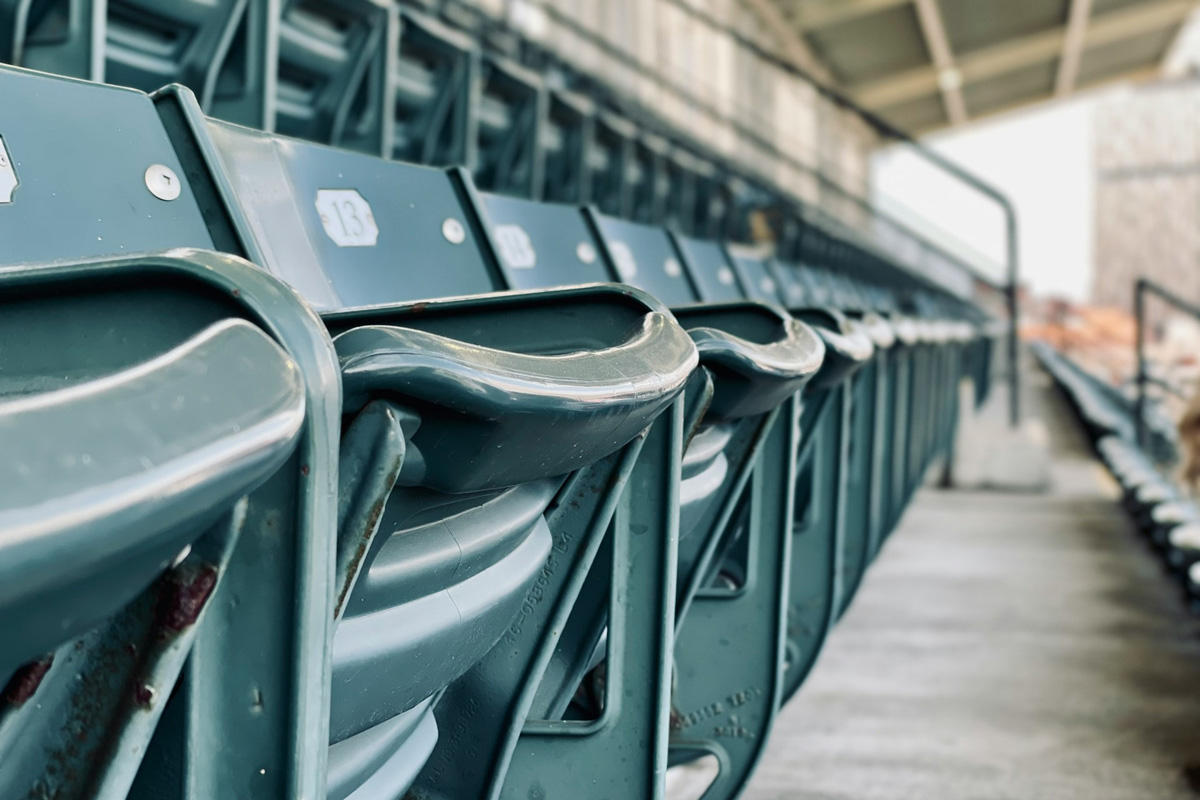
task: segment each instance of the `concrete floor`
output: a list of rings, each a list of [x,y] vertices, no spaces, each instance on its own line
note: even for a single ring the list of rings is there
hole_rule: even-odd
[[[1034,372],[1026,393],[1028,412],[1041,418],[1050,442],[1052,490],[1047,494],[922,491],[884,550],[805,688],[780,714],[765,757],[744,797],[748,800],[1149,800],[1200,797],[1200,624],[1185,613],[1174,588],[1113,501],[1115,487],[1090,456],[1075,423],[1041,372]]]

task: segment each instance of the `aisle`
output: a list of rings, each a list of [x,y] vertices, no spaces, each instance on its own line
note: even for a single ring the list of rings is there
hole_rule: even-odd
[[[1029,394],[1051,437],[1053,492],[1039,495],[923,491],[886,547],[806,687],[781,714],[766,755],[744,797],[751,800],[1163,800],[1200,797],[1200,623],[1185,614],[1173,588],[1112,499],[1112,489],[1083,446],[1073,422],[1036,372]]]

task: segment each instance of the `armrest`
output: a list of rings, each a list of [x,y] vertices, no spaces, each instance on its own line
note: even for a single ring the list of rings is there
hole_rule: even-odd
[[[906,316],[896,315],[891,317],[890,321],[895,332],[899,343],[906,346],[911,346],[920,342],[921,338],[917,322],[912,318]]]
[[[866,312],[861,314],[855,314],[852,318],[859,322],[876,349],[888,349],[895,345],[898,337],[893,326],[879,314],[872,312]]]
[[[825,355],[825,346],[818,334],[809,326],[765,304],[754,302],[737,302],[681,308],[674,312],[695,343],[702,363],[714,375],[714,395],[708,413],[716,418],[732,419],[766,413],[782,403],[817,374]]]
[[[291,451],[303,422],[305,401],[298,368],[282,349],[259,329],[242,320],[226,320],[213,325],[156,359],[90,382],[0,402],[0,447],[6,455],[0,464],[0,627],[26,657],[42,653],[109,616],[150,583],[169,560],[250,490],[276,470]]]
[[[372,396],[389,396],[418,412],[422,422],[411,438],[410,459],[423,466],[423,473],[414,477],[407,464],[401,479],[451,493],[501,487],[568,473],[610,454],[632,439],[674,400],[698,362],[693,342],[668,313],[643,307],[635,323],[598,346],[547,355],[492,347],[413,326],[367,325],[342,332],[334,341],[342,366],[347,411],[354,411]],[[577,340],[587,315],[562,314],[555,319],[537,310],[541,337],[545,340],[547,324],[559,327],[563,340]],[[523,324],[519,307],[508,314],[508,328]],[[538,299],[542,310],[555,293],[545,292]],[[500,297],[495,302],[519,301],[521,297]]]
[[[812,325],[826,344],[826,359],[815,382],[820,387],[827,387],[847,379],[873,358],[875,348],[863,325],[856,320],[850,319],[840,312],[832,309],[800,309],[792,312],[799,318]]]

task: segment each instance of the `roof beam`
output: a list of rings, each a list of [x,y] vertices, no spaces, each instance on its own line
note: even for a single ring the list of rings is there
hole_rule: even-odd
[[[1139,83],[1152,80],[1160,74],[1159,66],[1137,68],[1132,71],[1107,77],[1088,87],[1098,87],[1118,83]],[[981,114],[976,114],[972,120],[979,120],[997,116],[1029,106],[1030,101],[1023,99],[992,108]],[[906,129],[907,133],[918,137],[930,133],[945,129],[945,125],[936,124],[925,127]]]
[[[1066,36],[1061,27],[1017,39],[958,57],[957,62],[963,85],[1004,74],[1028,66],[1053,60],[1063,52]],[[1093,18],[1086,29],[1082,50],[1122,41],[1157,30],[1165,30],[1183,21],[1196,7],[1192,0],[1148,0],[1141,4]],[[939,70],[931,66],[907,71],[884,79],[849,87],[849,92],[855,101],[869,108],[882,108],[939,93]]]
[[[1062,96],[1071,93],[1075,87],[1085,44],[1088,26],[1091,15],[1093,0],[1071,0],[1070,11],[1056,78],[1055,95]]]
[[[916,9],[919,22],[926,44],[938,73],[938,81],[947,116],[951,124],[958,125],[966,122],[968,117],[961,86],[962,82],[961,75],[957,69],[938,5],[936,0],[916,0]]]
[[[848,21],[899,6],[911,4],[912,0],[793,0],[785,6],[791,12],[786,15],[791,18],[793,25],[803,30],[809,30],[829,26]]]

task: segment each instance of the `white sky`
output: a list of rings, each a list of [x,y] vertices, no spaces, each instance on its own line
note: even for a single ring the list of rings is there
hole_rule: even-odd
[[[1094,94],[1023,110],[930,137],[926,143],[1007,194],[1017,208],[1020,274],[1035,292],[1085,300],[1090,289],[1093,237],[1091,112]],[[940,242],[982,255],[994,277],[1002,277],[1005,253],[1004,220],[995,204],[951,181],[903,148],[889,148],[874,158],[876,201],[925,229],[936,219],[942,231],[928,231]]]

